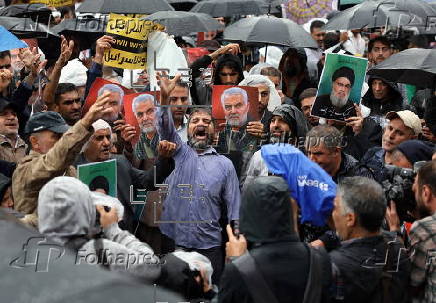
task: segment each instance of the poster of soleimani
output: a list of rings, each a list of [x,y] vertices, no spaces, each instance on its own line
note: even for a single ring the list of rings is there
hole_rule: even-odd
[[[310,115],[332,120],[343,121],[350,117],[356,116],[355,104],[360,104],[361,92],[365,77],[368,62],[367,59],[346,55],[329,53],[326,57],[325,65],[322,73],[315,102]]]

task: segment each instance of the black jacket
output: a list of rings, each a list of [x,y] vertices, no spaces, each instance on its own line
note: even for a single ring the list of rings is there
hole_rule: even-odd
[[[382,133],[382,129],[380,125],[372,119],[368,117],[363,119],[362,129],[358,135],[355,135],[351,127],[346,126],[346,128],[343,135],[345,140],[346,145],[343,149],[344,152],[351,155],[358,160],[360,160],[368,149],[374,147],[381,145]]]
[[[240,229],[246,238],[249,245],[249,250],[256,263],[258,269],[279,303],[289,302],[302,302],[309,271],[309,251],[307,246],[299,240],[297,234],[292,230],[291,207],[289,200],[289,190],[285,181],[279,177],[260,177],[247,187],[242,197],[240,212]],[[254,302],[249,289],[235,265],[228,263],[225,267],[220,284],[220,288],[218,296],[219,302],[226,302],[243,303]],[[323,286],[323,303],[328,301],[327,289],[330,285],[331,273],[330,263],[326,254],[324,253],[322,266],[323,272],[319,279]]]
[[[350,155],[343,153],[342,154],[342,159],[341,164],[339,170],[336,175],[332,178],[334,182],[339,183],[343,178],[348,177],[360,176],[369,178],[374,179],[374,176],[368,167],[359,163],[355,158]]]
[[[371,110],[370,116],[385,116],[388,112],[393,111],[399,111],[403,109],[403,99],[398,87],[396,84],[385,80],[379,77],[371,76],[368,81],[369,88],[367,92],[363,97],[361,103],[367,107]],[[381,80],[385,83],[390,87],[390,92],[387,98],[382,100],[375,99],[371,86],[372,86],[372,82],[377,79]]]
[[[336,108],[332,103],[330,99],[330,95],[322,95],[317,97],[314,103],[312,108],[311,113],[314,116],[322,117],[328,119],[343,121],[347,118],[356,116],[356,112],[354,107],[354,103],[349,99],[344,106],[340,108]]]
[[[330,256],[334,267],[335,283],[340,289],[336,291],[339,296],[345,298],[336,302],[351,303],[383,303],[383,294],[382,271],[386,271],[386,273],[389,277],[388,292],[393,302],[399,303],[408,302],[408,298],[407,294],[410,271],[410,262],[406,253],[402,248],[405,248],[399,241],[392,238],[385,239],[382,235],[372,237],[355,239],[344,241],[340,247],[330,252]],[[390,244],[389,254],[387,254],[388,241],[394,241]],[[388,261],[384,267],[386,255]],[[396,257],[400,257],[399,261]]]
[[[192,63],[190,67],[192,72],[193,85],[190,87],[191,97],[195,105],[211,105],[211,86],[206,86],[200,78],[203,69],[207,68],[212,62],[212,58],[207,55],[198,59]],[[217,61],[216,65],[213,71],[213,76],[212,85],[222,85],[220,80],[219,73],[225,64],[231,61],[237,68],[236,72],[239,74],[238,78],[237,83],[239,83],[244,79],[242,65],[240,59],[236,56],[230,54],[226,54],[219,57]]]

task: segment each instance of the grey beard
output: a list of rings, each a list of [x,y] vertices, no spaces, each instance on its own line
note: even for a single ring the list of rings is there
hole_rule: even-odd
[[[197,150],[205,150],[211,146],[212,141],[209,135],[208,135],[206,140],[198,140],[191,136],[188,136],[188,145]]]
[[[155,131],[155,127],[151,127],[153,126],[149,127],[145,127],[141,128],[141,131],[146,134],[149,133],[153,132]]]
[[[346,104],[348,100],[349,95],[348,95],[344,98],[340,98],[335,95],[334,94],[333,90],[330,95],[330,99],[332,103],[332,105],[338,108],[341,108],[346,105]]]
[[[248,118],[248,113],[244,115],[241,120],[229,119],[227,120],[227,124],[230,126],[234,127],[238,127],[243,126],[246,122]]]

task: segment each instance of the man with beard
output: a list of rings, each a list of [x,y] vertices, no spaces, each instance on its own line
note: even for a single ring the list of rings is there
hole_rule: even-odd
[[[248,117],[249,106],[247,93],[244,89],[237,87],[227,88],[222,94],[221,97],[221,103],[225,116],[226,122],[229,126],[234,127],[241,127],[246,124]]]
[[[168,186],[168,194],[164,202],[160,226],[162,233],[174,240],[176,247],[188,251],[197,251],[210,259],[213,267],[213,274],[212,279],[214,284],[218,283],[224,265],[223,242],[219,220],[227,215],[228,221],[239,219],[240,194],[236,172],[230,160],[223,156],[218,154],[211,145],[214,137],[215,126],[210,112],[204,108],[195,108],[190,115],[188,122],[188,143],[184,143],[176,131],[173,120],[168,107],[159,107],[157,113],[159,138],[177,143],[177,147],[173,157],[175,162],[175,169],[165,181]],[[161,91],[161,106],[169,105],[169,97],[181,75],[171,80],[164,76],[158,75]]]
[[[410,232],[412,272],[411,273],[411,285],[413,289],[412,295],[420,302],[435,302],[436,298],[436,286],[434,282],[436,279],[436,263],[434,263],[436,247],[436,160],[427,163],[419,169],[412,189],[415,194],[415,198],[420,215],[422,219],[413,224]]]
[[[65,121],[69,126],[73,126],[81,117],[82,101],[78,93],[77,89],[75,85],[70,83],[59,83],[56,89],[54,100],[54,106],[53,110],[59,113]]]
[[[218,152],[228,154],[234,151],[252,151],[252,146],[256,145],[257,137],[260,137],[263,130],[263,124],[258,121],[249,121],[250,119],[248,113],[250,105],[249,105],[247,92],[243,89],[239,87],[231,87],[224,91],[221,96],[221,103],[224,113],[226,121],[225,129],[219,133],[218,142]],[[239,173],[238,165],[234,165]]]
[[[356,113],[354,103],[348,99],[355,79],[354,71],[351,68],[343,66],[335,71],[332,76],[332,89],[330,95],[322,95],[317,97],[313,106],[311,113],[312,115],[322,117],[328,119],[344,121],[347,117],[355,117]]]
[[[123,205],[125,209],[123,220],[120,225],[123,229],[128,230],[135,235],[136,227],[133,207],[130,200],[131,186],[137,189],[142,189],[151,190],[155,189],[154,184],[155,177],[153,167],[145,171],[134,168],[126,158],[122,155],[112,155],[110,151],[113,144],[111,140],[112,132],[110,125],[106,121],[99,119],[91,125],[95,131],[83,149],[83,153],[79,155],[74,166],[96,162],[102,162],[111,159],[116,159],[117,165],[117,197]],[[161,156],[156,162],[156,181],[159,185],[169,175],[171,168],[169,160]],[[161,142],[159,146],[159,154],[168,156],[175,148],[175,145],[169,142]]]
[[[157,148],[159,141],[159,137],[156,131],[155,120],[155,99],[153,95],[147,94],[141,94],[133,99],[132,106],[132,110],[136,118],[140,128],[141,132],[138,143],[136,144],[134,152],[135,157],[140,160],[144,160],[148,163],[148,160],[154,161],[157,153]],[[149,164],[145,166],[149,169]]]
[[[269,124],[269,143],[289,143],[297,145],[299,144],[298,140],[305,137],[308,129],[302,113],[294,106],[286,104],[281,105],[276,107],[272,113],[272,117]],[[249,163],[246,175],[240,180],[243,185],[243,192],[247,186],[253,182],[256,177],[268,175],[268,168],[261,154],[261,150],[257,150],[253,155]]]
[[[109,91],[110,93],[110,99],[109,106],[113,108],[112,112],[103,116],[103,120],[107,121],[108,123],[113,122],[118,119],[119,116],[121,111],[123,96],[124,98],[124,92],[121,88],[121,87],[115,84],[104,84],[99,90],[97,94],[97,96],[98,96],[102,95],[105,91]]]

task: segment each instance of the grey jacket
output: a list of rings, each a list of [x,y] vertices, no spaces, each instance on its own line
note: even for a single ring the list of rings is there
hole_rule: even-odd
[[[96,250],[95,239],[92,238],[101,230],[96,221],[96,209],[95,204],[98,196],[92,194],[87,186],[77,179],[70,177],[57,177],[46,184],[40,192],[38,200],[39,228],[40,232],[56,243],[67,246],[72,241],[79,239],[92,239],[86,241],[79,247],[77,252],[76,263],[88,263],[92,265],[98,264]],[[107,263],[99,265],[105,265],[111,270],[127,272],[144,279],[152,281],[158,278],[160,274],[160,268],[159,259],[148,245],[140,241],[127,231],[122,231],[115,223],[103,229],[103,240],[98,240],[101,247],[100,253],[105,253]]]

